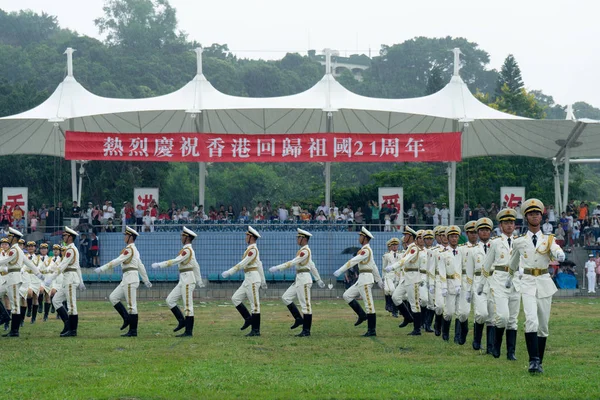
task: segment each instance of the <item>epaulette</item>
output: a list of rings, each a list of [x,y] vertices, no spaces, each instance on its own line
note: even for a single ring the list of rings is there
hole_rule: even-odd
[[[463,244],[460,244],[456,247],[462,247],[466,245],[466,243],[461,243]]]
[[[494,240],[502,237],[500,236],[495,236],[491,238],[490,239],[490,240]]]
[[[444,248],[440,250],[440,253],[442,253],[448,250],[447,248]]]
[[[523,234],[517,236],[517,238],[523,237],[528,235],[526,234],[528,233],[523,233]]]

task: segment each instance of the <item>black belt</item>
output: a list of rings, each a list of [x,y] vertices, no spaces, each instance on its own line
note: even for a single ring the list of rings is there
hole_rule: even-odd
[[[66,272],[77,272],[77,269],[75,268],[67,268],[63,271]]]
[[[190,267],[186,268],[181,268],[179,269],[179,273],[188,272],[189,272],[193,271],[193,267]]]
[[[303,273],[310,272],[310,269],[306,268],[299,268],[301,269],[297,269],[296,272],[299,273]]]

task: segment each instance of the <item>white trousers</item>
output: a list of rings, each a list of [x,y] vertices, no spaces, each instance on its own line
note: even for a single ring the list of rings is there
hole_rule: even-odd
[[[181,299],[183,304],[184,312],[184,316],[194,316],[193,297],[193,292],[195,287],[195,283],[184,284],[180,281],[177,286],[171,291],[167,297],[166,302],[170,309],[177,306],[178,301]],[[137,308],[136,311],[137,314]]]
[[[473,295],[472,300],[474,304],[474,318],[476,323],[482,324],[492,325],[493,307],[493,302],[489,298],[488,294],[484,292],[480,295],[476,294]]]
[[[52,302],[56,310],[63,306],[63,301],[67,301],[68,307],[68,315],[78,315],[77,308],[77,302],[76,295],[78,284],[65,284],[59,289],[53,298]]]
[[[392,295],[394,291],[396,288],[394,283],[394,279],[391,277],[385,277],[383,281],[384,281],[384,294],[387,295]]]
[[[417,313],[421,312],[420,295],[419,288],[420,290],[420,283],[415,283],[411,284],[401,283],[395,290],[392,296],[392,299],[395,305],[398,306],[402,303],[403,299],[407,298],[410,304],[412,313]]]
[[[587,279],[588,277],[588,293],[595,293],[596,283],[596,275],[595,273],[592,275],[588,274]]]
[[[530,295],[523,293],[523,308],[525,316],[525,333],[533,332],[537,332],[537,336],[544,337],[548,337],[549,333],[548,326],[551,308],[552,296],[550,296],[543,298],[538,298],[534,295]]]
[[[423,285],[419,287],[419,294],[421,306],[422,308],[427,306],[429,301],[429,293],[428,289],[427,284],[423,284]],[[422,281],[424,281],[423,277],[422,276]]]
[[[444,318],[447,321],[451,321],[454,316],[454,315],[458,309],[458,306],[460,298],[456,294],[452,294],[448,293],[445,299]]]
[[[508,296],[504,290],[497,290],[490,285],[490,293],[494,306],[494,323],[497,328],[505,328],[509,330],[517,330],[518,323],[517,321],[520,308],[521,298],[521,293],[518,292],[513,288]]]
[[[466,297],[466,290],[461,290],[465,288],[461,288],[460,296],[456,296],[458,297],[458,306],[457,313],[456,317],[461,321],[459,322],[465,322],[469,317],[471,310],[471,303],[467,302]]]
[[[122,283],[114,289],[114,290],[109,296],[109,300],[113,306],[120,302],[121,300],[125,300],[127,304],[127,310],[129,314],[138,314],[137,307],[137,290],[139,286],[139,282],[135,283],[131,283],[127,284]]]
[[[365,310],[367,314],[374,314],[375,310],[373,300],[371,289],[373,284],[360,284],[356,283],[345,291],[343,295],[343,299],[348,303],[360,296],[363,300]]]
[[[253,314],[260,314],[260,302],[259,291],[261,284],[260,282],[252,283],[248,282],[244,282],[232,296],[232,301],[235,306],[237,306],[243,302],[243,300],[247,298],[250,304],[251,312]]]
[[[441,281],[440,281],[436,279],[435,287],[434,302],[434,308],[436,315],[441,315],[444,313],[445,305],[445,300],[441,293],[442,290]]]
[[[311,299],[311,291],[312,283],[302,284],[297,284],[295,283],[286,290],[282,297],[283,302],[286,306],[294,302],[295,298],[298,298],[301,308],[303,314],[312,314]]]
[[[20,283],[11,285],[4,284],[3,287],[6,287],[6,293],[9,299],[10,309],[12,314],[20,314],[20,288],[21,284]],[[1,295],[0,298],[1,301]]]

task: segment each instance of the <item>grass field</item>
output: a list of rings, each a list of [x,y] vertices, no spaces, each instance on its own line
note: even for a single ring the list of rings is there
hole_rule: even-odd
[[[196,324],[193,338],[174,338],[174,319],[167,307],[157,302],[140,303],[140,325],[138,338],[120,338],[120,318],[108,302],[81,302],[78,338],[58,338],[62,323],[55,319],[30,325],[27,319],[20,338],[1,338],[0,399],[229,399],[286,399],[399,398],[596,399],[600,397],[600,299],[557,299],[553,304],[548,345],[544,362],[545,374],[531,377],[527,371],[527,354],[521,324],[517,341],[517,362],[508,362],[505,357],[494,359],[471,349],[472,327],[466,345],[460,346],[429,334],[418,337],[407,337],[408,328],[399,329],[397,320],[380,311],[376,338],[362,338],[367,323],[357,328],[353,326],[355,315],[343,301],[314,301],[313,337],[296,339],[290,329],[291,319],[282,303],[273,300],[262,303],[262,337],[247,339],[239,329],[242,322],[236,310],[227,302],[201,303],[196,309]],[[383,302],[376,304],[383,311]]]

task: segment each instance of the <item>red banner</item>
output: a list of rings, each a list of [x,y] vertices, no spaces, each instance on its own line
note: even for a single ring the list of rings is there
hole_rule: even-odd
[[[141,161],[190,162],[414,162],[437,161],[461,161],[461,136],[460,132],[446,133],[412,134],[356,134],[334,133],[296,134],[258,134],[254,135],[230,134],[179,133],[175,134],[135,134],[95,133],[66,131],[66,158],[71,160]]]

